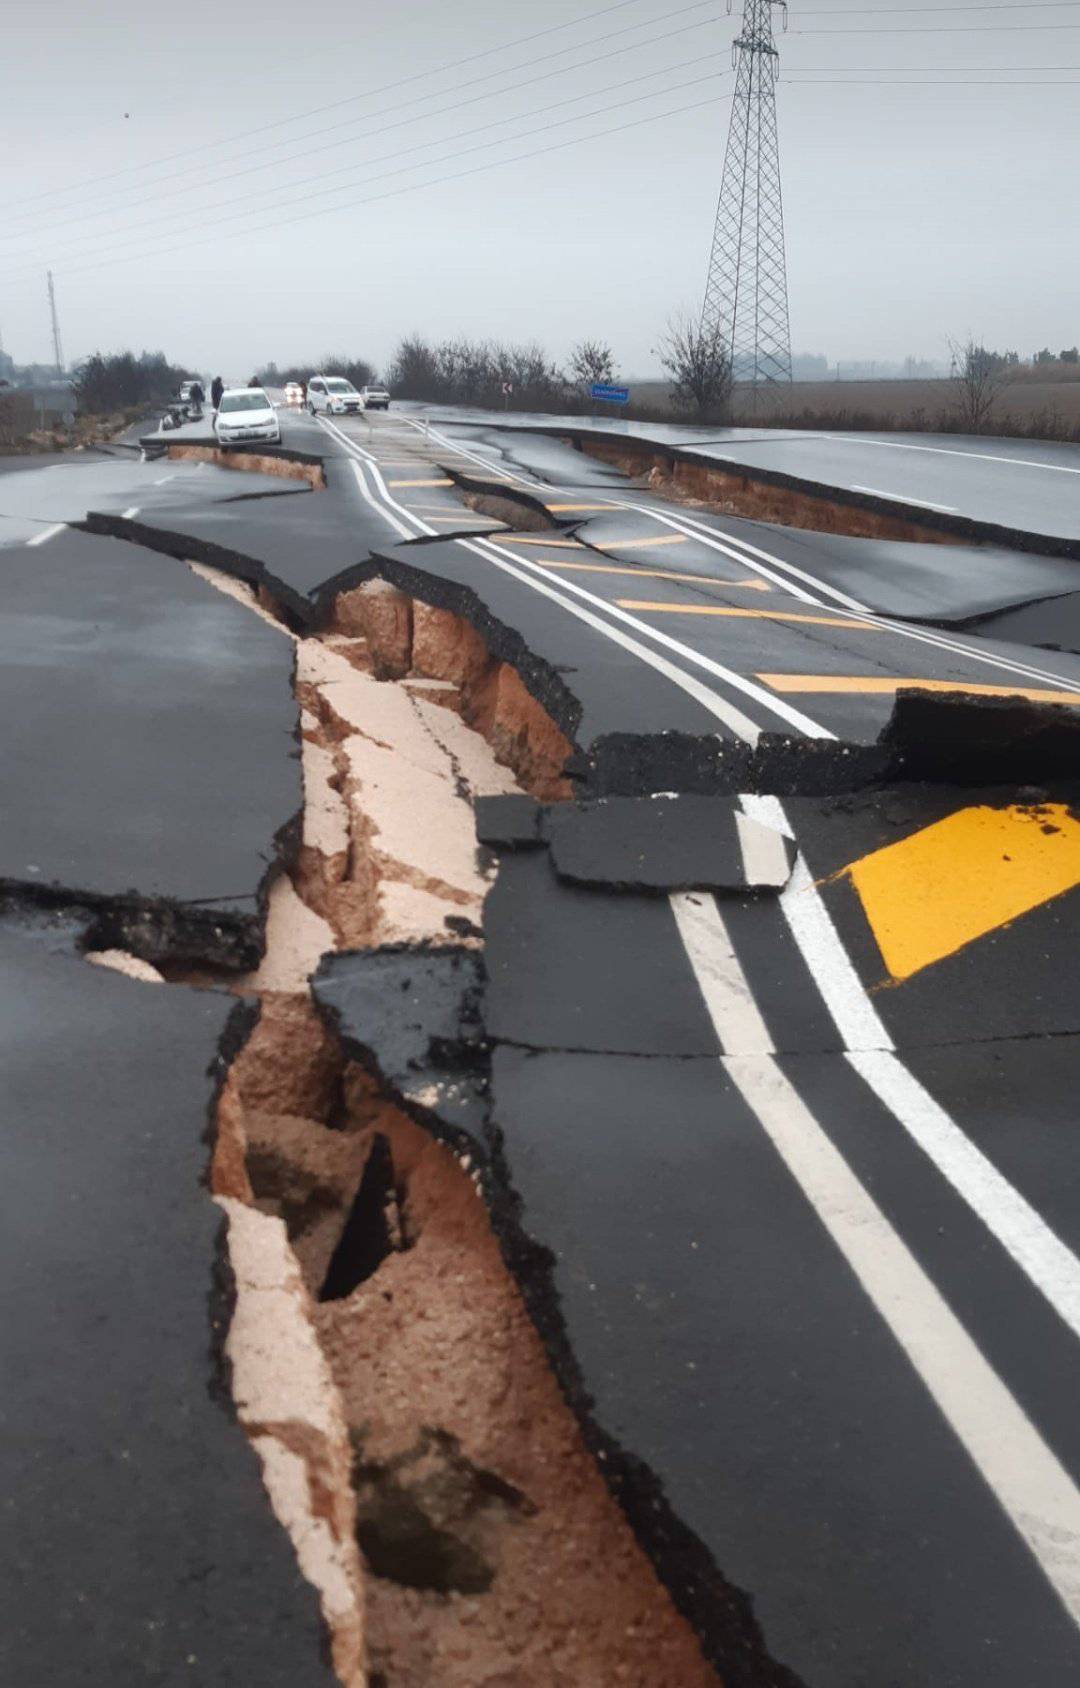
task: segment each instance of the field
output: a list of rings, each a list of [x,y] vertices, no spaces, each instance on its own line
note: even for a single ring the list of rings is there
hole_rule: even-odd
[[[828,381],[794,382],[789,389],[764,396],[755,412],[744,389],[735,389],[734,421],[748,425],[877,430],[953,431],[957,429],[955,390],[947,379],[929,380]],[[1045,375],[1037,369],[1023,369],[1001,390],[987,433],[1080,440],[1080,366],[1058,366]],[[659,380],[631,384],[632,405],[657,415],[672,416],[668,385]]]

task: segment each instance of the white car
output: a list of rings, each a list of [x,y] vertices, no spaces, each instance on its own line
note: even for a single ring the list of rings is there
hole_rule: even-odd
[[[390,395],[386,388],[377,384],[370,384],[361,389],[361,398],[365,409],[380,409],[388,410],[391,402]]]
[[[299,382],[291,381],[286,384],[284,390],[284,402],[288,405],[302,405],[304,398],[304,388]]]
[[[281,437],[278,416],[268,395],[261,388],[240,388],[225,391],[222,395],[215,418],[214,427],[217,440],[222,445],[255,441],[278,444]]]
[[[309,411],[313,414],[324,412],[335,414],[358,413],[364,408],[361,395],[352,383],[341,377],[317,375],[309,379],[307,389]]]

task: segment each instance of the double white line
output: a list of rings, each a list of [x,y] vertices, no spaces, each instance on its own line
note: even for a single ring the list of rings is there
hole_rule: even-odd
[[[724,1067],[1074,1621],[1080,1624],[1080,1490],[780,1068],[769,1033],[714,898],[677,893],[670,898],[675,921],[720,1043]],[[1080,1336],[1080,1262],[904,1066],[840,939],[823,900],[801,858],[780,901],[787,923],[839,1033],[848,1062],[1074,1333]],[[555,588],[499,545],[483,538],[455,541],[546,596],[676,681],[746,742],[755,743],[760,729],[725,700]],[[404,539],[434,530],[391,497],[373,457],[327,423],[351,457],[363,496]],[[755,819],[790,834],[782,805],[773,797],[746,797],[742,807]],[[761,688],[710,663],[730,685],[756,696]],[[616,608],[579,588],[577,593],[611,616]],[[674,641],[665,641],[702,667],[708,661]],[[813,722],[813,736],[832,736]],[[672,527],[682,523],[657,512]]]

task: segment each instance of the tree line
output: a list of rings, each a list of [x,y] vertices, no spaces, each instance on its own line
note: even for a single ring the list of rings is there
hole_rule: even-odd
[[[78,365],[74,380],[78,409],[86,415],[106,415],[144,405],[164,403],[174,394],[180,382],[192,378],[194,372],[169,362],[163,352],[144,352],[137,356],[130,352],[106,355],[96,351]]]
[[[515,343],[460,337],[434,341],[414,332],[401,339],[384,374],[391,391],[399,398],[472,407],[581,412],[594,408],[589,389],[621,383],[612,346],[600,338],[580,340],[562,366],[535,342]],[[702,423],[722,424],[731,420],[735,394],[729,352],[722,333],[685,314],[670,319],[654,351],[668,379],[674,411]],[[168,361],[162,352],[94,354],[81,363],[74,378],[79,408],[85,414],[105,414],[167,400],[192,372]],[[973,432],[987,431],[994,423],[1003,391],[1028,368],[1014,351],[997,352],[970,338],[963,344],[953,344],[949,404],[940,421]],[[310,364],[266,364],[254,374],[260,384],[277,387],[292,381],[306,382],[314,371],[341,376],[359,388],[376,381],[377,367],[365,358],[337,352]],[[1034,356],[1033,365],[1080,363],[1080,351],[1074,346],[1055,355],[1045,349]]]

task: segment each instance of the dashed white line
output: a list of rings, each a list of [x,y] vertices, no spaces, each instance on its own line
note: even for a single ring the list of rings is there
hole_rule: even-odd
[[[957,508],[914,497],[908,494],[898,493],[852,483],[851,490],[867,494],[894,502],[899,502],[943,513],[954,514],[958,513]]]
[[[26,542],[29,548],[37,547],[46,543],[60,533],[66,530],[68,523],[58,523],[47,528]]]
[[[852,439],[839,435],[814,435],[819,439],[826,439],[832,444],[867,446],[885,449],[903,450],[996,462],[1014,467],[1039,469],[1076,474],[1080,474],[1080,469],[1070,466],[982,452],[965,451],[954,448],[918,445],[907,442],[867,438]]]

